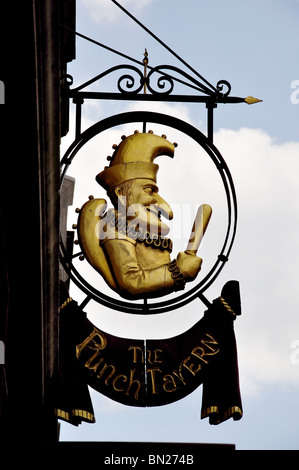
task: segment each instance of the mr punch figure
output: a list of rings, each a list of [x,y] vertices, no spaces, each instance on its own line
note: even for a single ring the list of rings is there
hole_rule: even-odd
[[[169,220],[173,219],[173,212],[168,203],[160,196],[157,184],[157,174],[159,167],[154,161],[156,157],[163,155],[174,157],[175,145],[164,138],[151,133],[136,133],[127,137],[123,136],[122,141],[115,149],[110,161],[110,165],[96,176],[96,180],[106,191],[114,207],[106,212],[107,204],[104,199],[91,199],[81,209],[78,224],[79,241],[85,257],[102,276],[110,287],[125,299],[133,299],[160,297],[175,291],[184,289],[186,283],[195,279],[201,268],[202,259],[196,255],[196,249],[178,253],[177,257],[171,261],[172,242],[167,236],[170,230],[162,218]],[[210,215],[210,211],[203,223],[206,227]]]

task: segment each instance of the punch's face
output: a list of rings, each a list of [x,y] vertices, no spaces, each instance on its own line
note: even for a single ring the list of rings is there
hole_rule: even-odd
[[[134,220],[134,224],[139,224],[140,228],[147,231],[152,234],[156,233],[164,236],[168,234],[170,229],[167,224],[162,221],[161,217],[164,217],[170,221],[173,217],[173,213],[171,208],[167,202],[159,195],[159,190],[153,180],[149,179],[136,179],[131,181],[130,189],[127,194],[123,194],[120,188],[116,188],[115,192],[124,206],[125,203],[127,213],[126,214],[128,220]],[[125,200],[121,199],[125,197]]]

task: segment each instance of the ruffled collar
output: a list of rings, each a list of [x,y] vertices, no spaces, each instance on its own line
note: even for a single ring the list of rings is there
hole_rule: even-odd
[[[102,218],[102,221],[108,224],[117,231],[138,242],[139,243],[143,243],[148,246],[162,250],[168,250],[171,254],[173,244],[171,239],[163,237],[156,233],[150,233],[141,229],[138,225],[136,226],[130,224],[124,216],[114,209],[110,209]]]

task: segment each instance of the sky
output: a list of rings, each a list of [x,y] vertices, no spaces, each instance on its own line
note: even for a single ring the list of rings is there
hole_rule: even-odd
[[[60,441],[99,441],[233,443],[238,450],[299,450],[299,319],[298,296],[299,233],[299,67],[299,0],[211,0],[207,2],[199,0],[120,0],[121,4],[214,86],[222,79],[229,81],[232,87],[231,96],[254,96],[264,101],[253,105],[241,104],[217,105],[214,121],[214,143],[224,158],[233,177],[238,200],[238,223],[236,239],[228,262],[218,277],[204,294],[210,301],[219,296],[223,286],[229,279],[238,279],[241,291],[242,315],[235,321],[241,392],[244,415],[238,423],[231,420],[213,427],[200,417],[202,387],[176,403],[156,408],[131,408],[115,402],[90,389],[96,420],[95,424],[82,424],[78,428],[61,421]],[[202,275],[211,267],[223,238],[227,210],[220,178],[212,164],[191,139],[170,128],[153,125],[154,133],[166,133],[169,140],[179,142],[172,162],[163,156],[159,161],[159,192],[174,208],[174,220],[171,228],[175,252],[184,251],[197,206],[203,202],[212,204],[213,215],[199,254],[204,259]],[[171,64],[193,74],[178,60],[137,25],[109,0],[77,0],[77,31],[141,61],[146,47],[149,54],[149,65]],[[198,299],[184,307],[164,314],[144,317],[112,311],[90,301],[85,309],[90,320],[100,329],[116,336],[138,338],[166,338],[184,332],[201,318],[206,307]],[[135,131],[130,125],[125,128],[114,128],[95,138],[83,147],[66,173],[75,179],[74,204],[69,208],[68,225],[76,223],[75,208],[84,205],[90,193],[97,197],[106,196],[94,180],[95,175],[101,171],[114,143],[119,143],[121,134]],[[108,116],[132,110],[150,110],[175,116],[206,132],[206,110],[203,104],[86,101],[83,107],[82,130]],[[78,37],[76,43],[76,60],[69,64],[68,71],[77,86],[111,67],[128,61]],[[112,295],[94,270],[84,262],[79,266],[85,276],[106,293]],[[62,155],[74,139],[74,110],[72,105],[70,131],[62,140]],[[90,90],[116,91],[117,76],[94,86]],[[72,285],[71,296],[79,302],[85,296]]]

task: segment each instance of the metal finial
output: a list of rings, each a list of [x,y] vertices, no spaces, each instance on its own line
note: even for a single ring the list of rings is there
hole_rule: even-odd
[[[148,52],[146,48],[145,49],[143,62],[146,66],[148,63]]]
[[[146,84],[147,72],[148,58],[148,54],[147,49],[145,49],[143,62],[144,66],[144,94],[146,94]]]
[[[248,96],[244,101],[248,104],[253,104],[264,101],[259,99],[258,99],[251,96]]]

